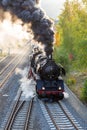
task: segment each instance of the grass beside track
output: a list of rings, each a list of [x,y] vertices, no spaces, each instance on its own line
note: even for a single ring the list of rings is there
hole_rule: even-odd
[[[70,74],[69,72],[65,78],[65,81],[67,85],[71,90],[73,92],[74,92],[77,97],[86,105],[87,105],[87,100],[84,100],[83,97],[83,92],[84,84],[87,79],[87,72],[71,72]]]

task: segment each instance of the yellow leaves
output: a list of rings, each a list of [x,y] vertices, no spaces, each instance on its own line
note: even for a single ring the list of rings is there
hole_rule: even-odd
[[[56,46],[60,46],[60,34],[57,32],[55,32],[55,44]]]

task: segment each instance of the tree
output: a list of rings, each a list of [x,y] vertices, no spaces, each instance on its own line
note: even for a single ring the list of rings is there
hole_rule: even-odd
[[[61,40],[63,48],[65,49],[69,56],[71,56],[71,54],[74,58],[74,63],[77,62],[79,63],[74,64],[78,66],[76,67],[79,68],[79,64],[82,68],[86,66],[87,66],[87,62],[86,64],[84,57],[81,61],[80,58],[86,56],[87,52],[86,50],[85,52],[85,47],[87,51],[86,43],[87,41],[87,14],[86,9],[82,4],[77,1],[79,0],[75,0],[71,2],[68,0],[67,0],[65,4],[64,9],[62,13],[59,17],[59,26],[57,26],[58,31],[60,31],[60,36],[62,40]]]

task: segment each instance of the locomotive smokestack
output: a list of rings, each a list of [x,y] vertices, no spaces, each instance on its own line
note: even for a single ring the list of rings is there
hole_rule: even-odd
[[[40,8],[39,3],[40,0],[1,0],[0,2],[0,6],[6,10],[9,10],[13,16],[14,15],[15,15],[23,21],[24,23],[31,24],[31,28],[34,36],[34,40],[38,41],[38,43],[40,43],[46,47],[44,47],[44,51],[45,51],[47,55],[51,55],[53,51],[54,34],[52,27],[53,25],[52,21],[45,15],[44,11]]]

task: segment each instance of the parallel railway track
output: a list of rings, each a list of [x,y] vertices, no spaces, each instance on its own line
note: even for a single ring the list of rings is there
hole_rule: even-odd
[[[2,75],[6,69],[8,69],[9,66],[13,63],[14,63],[15,59],[19,56],[18,55],[16,56],[12,56],[11,58],[7,59],[5,64],[7,65],[3,66],[4,63],[1,63],[3,67],[0,68],[0,75]]]
[[[79,122],[78,122],[72,114],[72,113],[69,112],[67,108],[63,103],[64,102],[60,101],[57,103],[48,103],[40,101],[39,101],[42,111],[46,119],[51,130],[83,130],[82,126],[80,126]]]
[[[0,60],[0,63],[4,62],[4,60],[9,56],[4,56],[6,57],[2,57]]]
[[[4,60],[0,62],[0,76],[3,72],[7,67],[7,65],[8,67],[11,61],[12,63],[12,61],[15,57],[17,55],[11,55],[7,56]]]
[[[20,100],[22,92],[20,92],[20,93],[17,100],[16,101],[14,106],[9,116],[8,120],[4,129],[5,130],[9,130],[14,129],[18,130],[16,129],[21,130],[28,130],[29,125],[30,121],[29,123],[30,118],[33,105],[33,102],[34,98],[33,98],[29,101],[21,100],[23,101]]]
[[[10,63],[9,61],[9,64],[4,68],[3,69],[0,73],[0,88],[4,85],[11,75],[12,75],[16,68],[21,62],[21,61],[26,57],[24,56],[28,54],[26,50],[25,53],[23,51],[26,49],[22,50],[23,53],[21,57],[20,55],[15,57]]]

